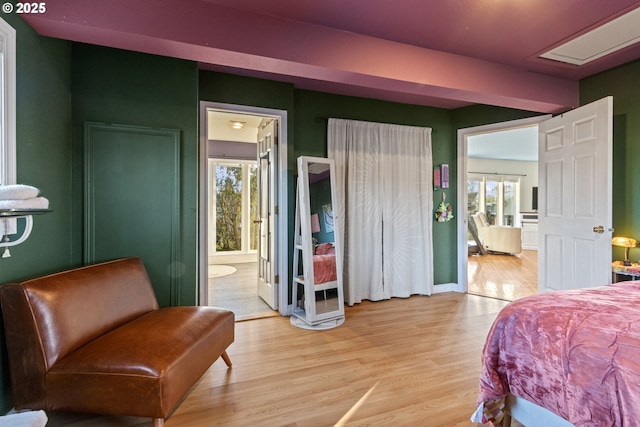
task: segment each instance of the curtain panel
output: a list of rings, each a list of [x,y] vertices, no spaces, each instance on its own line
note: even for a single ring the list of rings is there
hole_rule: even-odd
[[[341,207],[344,234],[343,265],[345,300],[350,306],[364,299],[374,301],[417,294],[430,295],[433,287],[433,265],[432,220],[433,198],[431,132],[430,128],[386,124],[329,118],[328,129],[328,156],[334,159],[336,171],[337,200],[343,203]]]

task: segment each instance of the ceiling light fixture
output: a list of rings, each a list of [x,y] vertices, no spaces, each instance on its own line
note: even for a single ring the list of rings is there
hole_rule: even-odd
[[[247,122],[237,121],[230,121],[229,124],[230,127],[234,129],[239,130],[243,129],[243,128],[246,123]]]

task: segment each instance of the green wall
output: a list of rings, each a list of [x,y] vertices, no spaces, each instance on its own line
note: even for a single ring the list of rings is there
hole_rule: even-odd
[[[638,85],[638,76],[640,76],[640,59],[582,80],[580,84],[580,104],[584,105],[607,96],[613,96],[614,120],[613,151],[613,221],[614,235],[631,237],[640,240],[640,173],[638,173],[637,161],[640,157],[640,85]],[[623,259],[623,248],[613,248],[613,259]],[[640,256],[640,251],[633,248],[630,252],[630,258],[636,262]]]
[[[181,275],[177,295],[179,305],[191,305],[197,303],[198,181],[198,76],[197,63],[158,56],[76,43],[72,49],[73,161],[74,181],[72,191],[76,202],[73,213],[74,223],[80,225],[83,221],[83,169],[84,125],[86,121],[157,128],[179,129],[180,133],[180,235],[178,267],[167,265],[163,281],[153,283],[161,305],[169,305],[161,296],[169,293],[170,279],[169,274],[174,271]],[[164,172],[145,156],[139,159],[140,168],[144,168],[146,173],[158,176],[159,183]],[[82,257],[82,227],[77,226],[74,231],[78,259]],[[167,248],[148,248],[159,251],[158,256],[161,260]],[[122,253],[115,256],[128,256],[127,248],[122,248]],[[169,232],[159,226],[158,233]],[[147,197],[151,196],[138,194],[132,197]]]
[[[71,45],[63,41],[41,38],[20,18],[14,15],[7,15],[3,18],[16,29],[17,37],[16,138],[17,182],[38,187],[43,195],[49,199],[52,212],[34,218],[34,226],[31,236],[23,243],[11,248],[12,257],[0,260],[0,283],[25,277],[38,275],[79,263],[73,255],[70,240],[73,228],[70,213],[73,201],[69,194],[71,181],[70,134],[71,99],[70,86],[70,65]]]
[[[460,129],[497,123],[526,118],[540,115],[540,113],[522,110],[518,110],[486,105],[475,105],[452,110],[452,125],[456,131]]]
[[[74,227],[70,217],[74,201],[70,194],[71,180],[71,160],[70,119],[71,115],[70,68],[71,45],[67,42],[39,37],[19,16],[7,14],[2,17],[16,29],[17,57],[16,118],[17,182],[38,187],[43,195],[49,199],[52,212],[35,217],[31,235],[25,242],[10,249],[12,257],[0,259],[0,283],[21,279],[67,268],[79,264],[80,260],[74,257],[71,237]],[[3,326],[0,330],[2,345],[0,379],[1,383],[0,412],[4,413],[13,406],[9,379]]]

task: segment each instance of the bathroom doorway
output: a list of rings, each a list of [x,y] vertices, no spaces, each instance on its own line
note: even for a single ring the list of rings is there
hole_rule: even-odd
[[[201,185],[200,256],[200,304],[223,307],[234,311],[237,321],[284,314],[288,311],[286,285],[284,296],[280,292],[280,278],[286,279],[286,226],[282,225],[286,215],[286,208],[280,216],[279,209],[266,209],[267,215],[260,213],[260,192],[275,196],[268,200],[276,206],[286,205],[286,197],[277,197],[287,192],[282,190],[281,167],[282,161],[286,166],[286,149],[282,154],[275,146],[269,150],[268,163],[261,159],[259,137],[260,129],[268,123],[281,125],[285,112],[203,102],[201,111],[202,155]],[[278,132],[276,136],[279,147],[286,147],[286,132]],[[265,269],[260,269],[268,260],[267,281],[262,278]],[[273,243],[268,248],[264,248],[265,242]]]

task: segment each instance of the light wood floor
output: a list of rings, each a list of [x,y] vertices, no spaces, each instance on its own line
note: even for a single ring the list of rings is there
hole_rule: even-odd
[[[534,250],[523,250],[520,254],[514,255],[491,254],[487,255],[469,255],[468,260],[468,292],[474,294],[511,301],[537,293],[538,282],[537,277],[537,260],[538,252]]]
[[[228,264],[237,270],[233,273],[226,276],[214,278],[210,278],[208,282],[208,305],[225,308],[234,312],[237,321],[247,320],[264,317],[273,316],[280,316],[279,312],[274,310],[259,297],[257,290],[257,262],[249,263]]]
[[[537,251],[531,250],[523,250],[520,254],[514,255],[493,254],[485,255],[469,255],[468,260],[468,293],[511,301],[537,293]],[[256,288],[256,263],[229,264],[236,268],[236,272],[230,275],[209,280],[209,305],[226,308],[234,312],[238,321],[248,320],[271,316],[279,316],[278,312],[273,310],[258,296]]]
[[[471,427],[476,425],[468,420],[475,409],[482,347],[487,333],[498,311],[506,305],[505,301],[466,294],[446,293],[431,296],[362,303],[346,309],[346,322],[338,328],[323,331],[311,331],[293,327],[287,317],[274,317],[236,323],[236,339],[228,351],[234,366],[228,370],[221,360],[215,362],[166,423],[166,427],[235,426],[305,426],[428,426]],[[104,417],[50,413],[49,426],[152,426],[149,419],[129,417]]]

